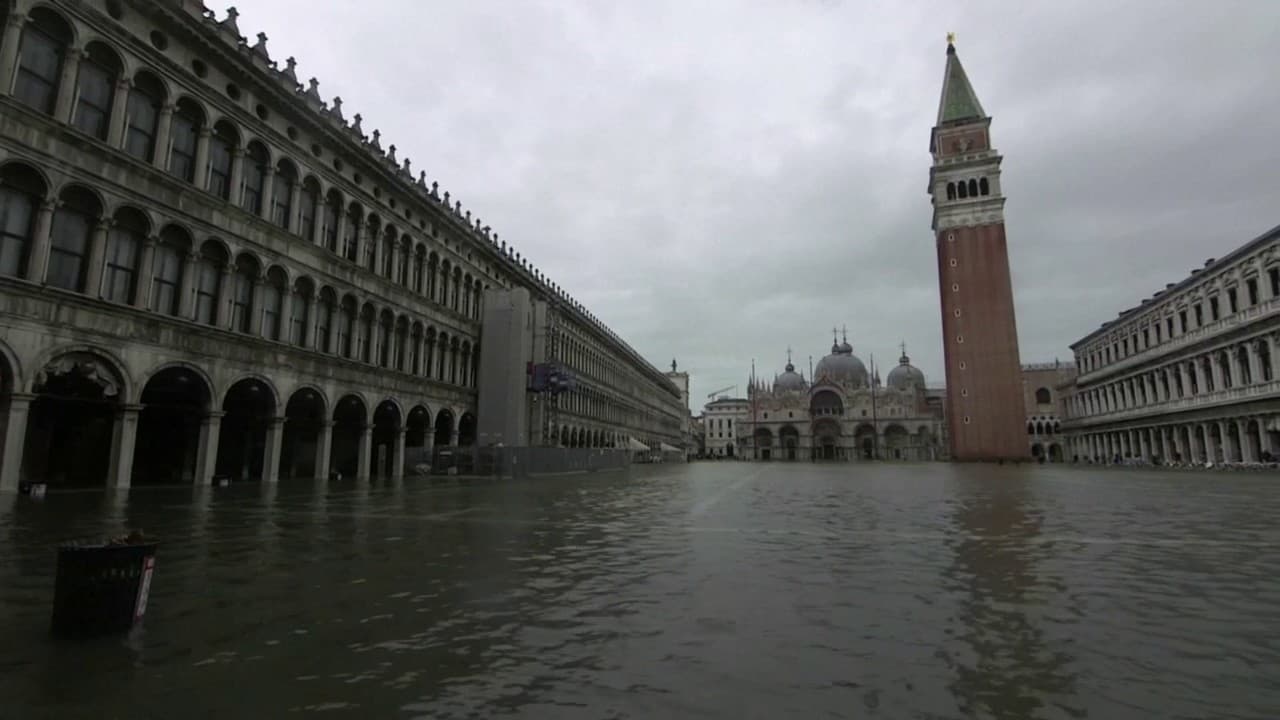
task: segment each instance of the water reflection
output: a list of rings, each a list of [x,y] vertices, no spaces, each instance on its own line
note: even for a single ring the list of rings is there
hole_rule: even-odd
[[[1036,504],[1030,471],[989,469],[963,478],[951,517],[955,537],[952,541],[953,561],[944,573],[951,591],[961,599],[955,619],[961,627],[947,629],[963,645],[940,653],[956,672],[949,688],[965,716],[1019,720],[1062,715],[1083,716],[1085,710],[1071,705],[1075,682],[1070,655],[1052,647],[1045,633],[1043,607],[1051,594],[1063,592],[1062,578],[1052,577],[1038,566],[1053,546],[1039,541],[1043,527],[1043,511]]]

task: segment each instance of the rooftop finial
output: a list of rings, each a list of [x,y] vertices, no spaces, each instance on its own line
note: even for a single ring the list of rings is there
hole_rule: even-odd
[[[792,362],[792,349],[789,345],[787,348],[787,363],[790,365]]]
[[[946,36],[948,46],[953,46],[956,38],[956,32],[948,32]]]
[[[842,342],[847,343],[847,326],[842,325]]]

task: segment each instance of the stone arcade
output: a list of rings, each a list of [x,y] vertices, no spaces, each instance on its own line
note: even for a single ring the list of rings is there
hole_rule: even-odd
[[[680,442],[665,414],[677,414],[680,393],[654,368],[437,185],[361,127],[361,116],[345,119],[340,98],[324,103],[315,80],[300,84],[292,57],[281,68],[267,50],[267,36],[241,37],[234,8],[220,21],[197,0],[0,0],[0,451],[0,490],[28,479],[60,484],[126,486],[133,482],[209,482],[216,474],[244,478],[401,476],[408,461],[438,446],[475,443],[480,321],[485,290],[520,288],[560,308],[564,356],[588,381],[564,401],[551,442],[581,447],[616,446],[633,437]]]

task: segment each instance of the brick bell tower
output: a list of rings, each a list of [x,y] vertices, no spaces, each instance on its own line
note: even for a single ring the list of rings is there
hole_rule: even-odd
[[[951,458],[956,461],[987,461],[1028,458],[1029,452],[1025,429],[1025,413],[1014,306],[1005,230],[1000,175],[1001,156],[991,147],[989,131],[991,120],[984,111],[964,71],[949,34],[940,106],[929,146],[933,157],[929,189],[933,206],[932,225],[936,240],[946,375],[947,413]]]

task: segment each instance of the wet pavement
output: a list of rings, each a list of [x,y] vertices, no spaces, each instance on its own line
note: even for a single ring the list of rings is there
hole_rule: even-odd
[[[807,465],[719,462],[496,484],[284,484],[216,489],[166,488],[58,494],[39,500],[0,495],[0,718],[143,718],[252,717],[467,718],[1274,718],[1280,716],[1280,477],[1207,473],[928,465]],[[53,545],[65,538],[118,532],[136,526],[163,540],[145,624],[129,636],[85,643],[55,642],[47,635],[53,583]]]

